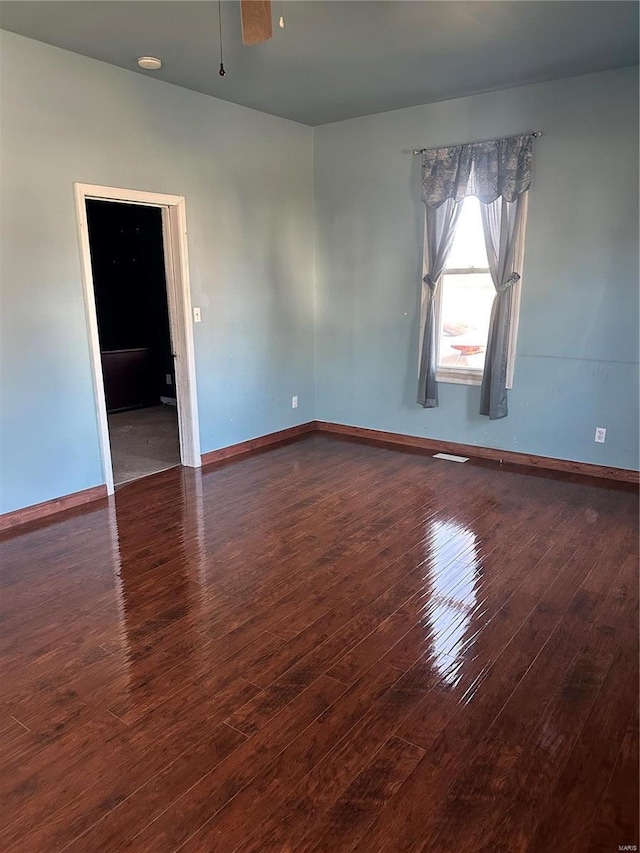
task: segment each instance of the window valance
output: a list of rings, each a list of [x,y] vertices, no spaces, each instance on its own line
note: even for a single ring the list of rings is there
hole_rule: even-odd
[[[529,134],[483,142],[478,142],[422,151],[422,199],[428,207],[437,208],[448,199],[458,201],[467,196],[474,195],[484,204],[492,203],[501,196],[508,202],[512,202],[529,189],[531,182],[532,165],[533,135]]]

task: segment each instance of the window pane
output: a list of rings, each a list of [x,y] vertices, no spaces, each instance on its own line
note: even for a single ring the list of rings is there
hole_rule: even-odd
[[[461,203],[463,207],[457,225],[453,245],[447,263],[448,267],[454,269],[473,267],[487,268],[488,264],[483,234],[480,210],[480,202],[474,197],[467,197]]]
[[[443,275],[440,286],[442,288],[439,339],[439,357],[438,366],[483,370],[491,309],[495,294],[495,289],[489,273]]]

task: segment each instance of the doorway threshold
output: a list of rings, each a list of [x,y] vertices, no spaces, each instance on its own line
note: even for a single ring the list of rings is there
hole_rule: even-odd
[[[181,463],[175,463],[159,469],[136,476],[132,476],[131,478],[115,482],[115,489],[117,490],[122,487],[156,475],[176,468],[181,467]]]

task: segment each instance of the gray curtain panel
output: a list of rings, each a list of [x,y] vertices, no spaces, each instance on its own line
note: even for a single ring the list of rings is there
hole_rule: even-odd
[[[428,271],[423,280],[423,304],[427,302],[419,372],[418,403],[427,408],[437,407],[435,299],[439,280],[443,273],[452,244],[461,206],[458,202],[471,194],[481,201],[484,234],[492,277],[496,290],[490,325],[481,393],[481,413],[493,419],[505,417],[508,413],[506,383],[512,295],[512,285],[521,277],[513,268],[522,229],[524,205],[523,199],[531,184],[533,143],[535,138],[529,134],[488,141],[426,150],[422,151],[422,196],[426,209],[425,249],[428,254]]]
[[[481,389],[480,413],[494,419],[504,418],[508,415],[507,373],[513,291],[513,286],[520,278],[520,274],[514,269],[522,233],[525,198],[523,194],[517,196],[513,202],[501,197],[489,204],[481,204],[482,221],[489,266],[496,293],[492,308]]]
[[[428,257],[428,271],[423,280],[423,295],[426,300],[426,312],[420,362],[418,394],[417,402],[427,409],[438,406],[438,394],[436,378],[436,334],[435,297],[438,284],[444,270],[448,256],[452,246],[456,226],[461,210],[461,205],[456,203],[452,198],[448,198],[437,208],[426,207],[426,221],[425,238]]]

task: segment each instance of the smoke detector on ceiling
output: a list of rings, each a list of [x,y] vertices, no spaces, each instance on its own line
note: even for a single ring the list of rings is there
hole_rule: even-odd
[[[139,66],[146,70],[157,70],[161,68],[162,63],[160,59],[155,57],[147,56],[142,56],[137,61]]]

